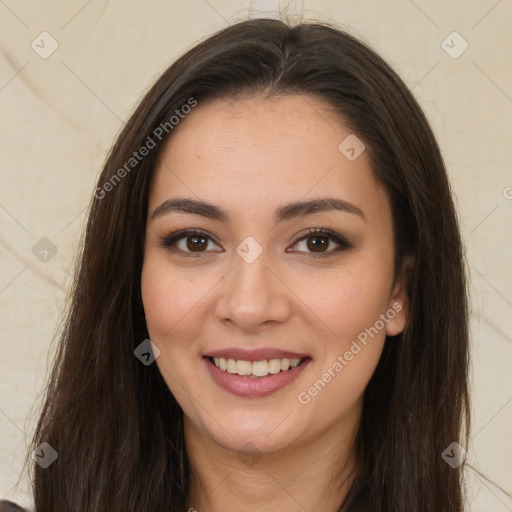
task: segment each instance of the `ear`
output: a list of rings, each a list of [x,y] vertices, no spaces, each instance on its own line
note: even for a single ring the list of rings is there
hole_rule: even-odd
[[[388,306],[388,311],[387,315],[390,319],[386,325],[386,336],[395,336],[401,333],[405,328],[409,315],[410,305],[407,290],[407,282],[414,267],[415,259],[413,255],[409,255],[404,257],[401,271],[395,281]]]

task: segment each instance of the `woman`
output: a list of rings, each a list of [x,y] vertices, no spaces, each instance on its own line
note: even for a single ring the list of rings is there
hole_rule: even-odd
[[[339,29],[321,24],[288,25],[277,20],[255,19],[230,26],[197,45],[172,65],[145,96],[115,143],[95,190],[68,318],[34,440],[34,494],[36,511],[227,510],[281,510],[462,512],[462,461],[447,463],[446,448],[455,459],[459,441],[464,446],[469,424],[467,378],[468,343],[466,290],[462,247],[448,180],[437,144],[421,110],[401,80],[372,50]]]

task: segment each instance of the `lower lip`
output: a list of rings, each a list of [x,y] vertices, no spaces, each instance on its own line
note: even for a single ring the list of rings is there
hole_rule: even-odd
[[[298,366],[290,370],[284,371],[274,374],[269,374],[265,377],[255,379],[245,376],[241,376],[237,374],[232,374],[219,368],[206,356],[204,361],[213,379],[219,386],[235,395],[242,397],[253,398],[266,397],[280,390],[297,379],[309,363],[310,359],[306,359]]]

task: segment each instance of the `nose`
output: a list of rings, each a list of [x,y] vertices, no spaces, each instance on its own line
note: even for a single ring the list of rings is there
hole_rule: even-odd
[[[269,261],[264,252],[256,260],[249,263],[237,255],[234,256],[234,263],[232,268],[223,279],[223,284],[219,291],[219,297],[216,304],[215,313],[218,320],[226,324],[236,325],[240,330],[250,333],[256,333],[274,323],[283,323],[287,321],[292,311],[291,301],[293,294],[281,279],[277,272],[270,268]]]

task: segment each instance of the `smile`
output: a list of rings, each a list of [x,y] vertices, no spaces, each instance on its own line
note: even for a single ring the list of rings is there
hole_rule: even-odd
[[[216,367],[231,374],[237,374],[241,376],[248,376],[254,378],[260,378],[265,377],[269,374],[276,374],[282,372],[288,371],[298,366],[305,358],[294,358],[290,359],[286,358],[280,359],[276,358],[267,360],[253,361],[234,359],[228,359],[220,357],[211,357],[210,360],[214,363]]]
[[[237,355],[242,358],[237,359],[235,354],[222,353],[227,357],[220,357],[220,354],[204,356],[203,360],[214,384],[223,390],[239,397],[248,398],[263,398],[278,392],[298,379],[312,361],[311,357],[275,357],[275,353],[268,359],[264,359],[264,354],[244,354],[239,351]],[[266,350],[265,355],[270,355]]]

